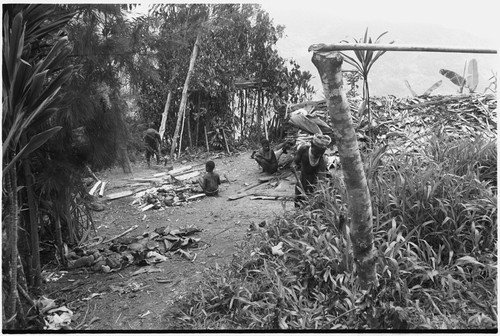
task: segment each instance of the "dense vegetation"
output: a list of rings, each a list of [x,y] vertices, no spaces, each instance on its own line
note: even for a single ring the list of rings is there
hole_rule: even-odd
[[[180,124],[179,148],[206,146],[221,148],[226,140],[232,148],[259,140],[264,134],[273,140],[282,138],[287,106],[309,99],[312,89],[308,83],[311,76],[291,60],[282,59],[274,47],[283,32],[259,6],[232,4],[210,5],[156,4],[148,14],[130,19],[127,12],[135,6],[119,5],[17,5],[3,5],[3,86],[2,311],[3,329],[25,329],[41,280],[41,252],[63,267],[66,263],[64,250],[82,243],[94,229],[84,177],[89,175],[88,167],[98,171],[120,163],[125,172],[130,171],[129,159],[142,150],[141,133],[150,121],[158,128],[163,114],[167,117],[165,143],[174,146]],[[370,137],[363,152],[374,210],[374,232],[378,257],[378,286],[367,291],[357,289],[350,245],[345,193],[339,174],[320,188],[307,207],[277,219],[252,238],[230,265],[214,269],[200,289],[183,303],[184,313],[170,320],[168,327],[193,329],[336,328],[496,328],[497,174],[495,107],[483,104],[483,115],[464,109],[434,109],[435,114],[422,113],[420,109],[395,109],[393,100],[387,99],[374,102],[369,132],[361,127],[358,131]],[[192,61],[194,65],[189,88],[185,84]],[[281,243],[283,253],[274,254],[272,248]],[[192,56],[197,44],[201,48],[196,59]],[[357,80],[351,73],[350,85],[355,88]]]
[[[305,97],[312,91],[307,83],[310,76],[292,62],[289,73],[287,62],[277,54],[274,47],[284,28],[274,26],[267,13],[254,5],[156,5],[148,15],[130,16],[135,5],[89,4],[11,4],[3,6],[3,116],[2,120],[3,148],[3,196],[2,201],[3,245],[2,264],[3,328],[23,328],[27,323],[26,314],[33,305],[32,296],[41,285],[41,263],[52,261],[62,266],[66,265],[64,250],[82,243],[95,230],[90,210],[95,206],[95,200],[88,197],[84,178],[92,175],[90,169],[98,171],[120,163],[126,173],[131,171],[129,153],[142,151],[142,131],[150,121],[159,125],[169,89],[173,92],[172,109],[166,109],[170,122],[181,119],[174,108],[179,108],[180,93],[177,89],[184,80],[195,40],[198,36],[202,46],[187,98],[189,112],[181,121],[187,131],[179,138],[192,146],[192,133],[197,147],[199,135],[206,127],[211,133],[211,146],[221,144],[217,131],[221,127],[233,129],[238,121],[239,128],[269,129],[263,116],[264,104],[276,103],[275,108],[282,111],[289,101]],[[261,88],[249,88],[241,102],[260,102],[253,107],[240,109],[237,119],[231,108],[238,90],[233,84],[238,77],[264,80],[281,90],[271,92]],[[280,121],[274,123],[275,128],[282,124],[284,114],[273,113]],[[168,139],[174,128],[167,127]],[[241,131],[240,140],[250,133]],[[236,42],[241,48],[228,47]],[[235,138],[228,138],[231,146]]]
[[[183,312],[171,317],[170,328],[207,329],[486,329],[497,327],[497,168],[496,127],[489,126],[496,116],[489,111],[468,120],[469,112],[444,113],[431,116],[417,109],[395,114],[394,99],[378,99],[374,118],[387,129],[378,135],[375,147],[365,151],[364,161],[374,208],[374,226],[375,244],[378,254],[378,287],[361,291],[357,286],[349,239],[349,220],[346,216],[345,190],[339,173],[326,184],[321,185],[306,208],[289,212],[258,231],[249,233],[253,239],[241,246],[241,250],[229,266],[217,266],[195,293],[179,304],[184,306]],[[412,138],[402,137],[390,139],[402,129],[413,130]],[[277,245],[282,244],[281,253],[272,252]],[[435,127],[426,127],[431,118]],[[418,140],[420,131],[425,135]]]

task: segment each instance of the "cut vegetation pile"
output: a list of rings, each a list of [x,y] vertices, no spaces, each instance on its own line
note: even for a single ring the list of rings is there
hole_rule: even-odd
[[[230,265],[217,267],[204,277],[199,289],[181,302],[182,312],[168,318],[168,327],[183,329],[487,329],[497,328],[497,192],[496,99],[489,95],[462,96],[401,99],[391,98],[374,99],[372,109],[376,125],[372,132],[372,142],[363,149],[373,206],[375,246],[378,252],[378,287],[364,292],[357,287],[350,244],[345,192],[340,171],[326,184],[321,185],[306,207],[288,213],[254,232]]]

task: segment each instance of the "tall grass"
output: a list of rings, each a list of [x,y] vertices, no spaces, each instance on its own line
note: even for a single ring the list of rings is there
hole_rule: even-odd
[[[328,183],[319,185],[316,192],[304,208],[286,214],[261,231],[252,234],[230,265],[212,270],[197,291],[181,302],[182,312],[168,319],[167,328],[196,329],[418,329],[497,328],[496,277],[497,224],[496,147],[491,141],[480,138],[456,140],[443,133],[436,133],[417,152],[389,154],[384,146],[374,151],[365,159],[374,212],[374,241],[378,254],[378,287],[364,292],[357,287],[349,237],[349,225],[341,176],[335,174]],[[283,254],[272,251],[280,242]]]

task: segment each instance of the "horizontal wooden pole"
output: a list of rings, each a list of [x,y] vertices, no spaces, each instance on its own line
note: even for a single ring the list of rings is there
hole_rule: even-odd
[[[322,52],[350,50],[370,50],[393,51],[430,52],[438,52],[461,53],[471,53],[494,54],[498,53],[496,49],[474,48],[442,46],[424,46],[402,45],[387,44],[365,43],[341,43],[337,44],[332,44],[328,45],[322,44],[317,44],[309,46],[309,51]]]

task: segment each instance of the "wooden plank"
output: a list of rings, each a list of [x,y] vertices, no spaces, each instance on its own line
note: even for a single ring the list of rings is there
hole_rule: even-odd
[[[154,204],[148,204],[148,205],[142,208],[141,209],[142,212],[146,211],[154,207],[156,205]]]
[[[175,175],[188,170],[192,169],[192,166],[190,165],[188,166],[183,166],[172,170],[167,173],[170,175]]]
[[[129,187],[137,187],[148,186],[151,184],[148,182],[145,182],[141,183],[134,183],[127,186]]]
[[[158,177],[170,174],[167,172],[161,172],[163,173],[158,173],[153,175],[153,177]]]
[[[141,186],[143,187],[139,187],[133,190],[134,194],[150,189],[150,187],[148,186]]]
[[[200,173],[199,171],[194,171],[196,172],[193,172],[183,175],[176,176],[174,177],[176,180],[183,181],[197,176],[201,174]]]
[[[158,183],[163,181],[163,179],[161,178],[131,178],[133,179],[128,179],[135,182],[154,182]]]
[[[107,183],[108,182],[103,182],[101,185],[100,191],[99,192],[99,196],[102,197],[104,196],[104,190]]]
[[[91,189],[90,188],[89,194],[92,195],[93,195],[101,183],[103,181],[98,180],[100,181],[97,181]]]
[[[129,196],[133,195],[135,193],[131,190],[124,190],[126,191],[122,191],[111,194],[106,196],[107,201],[108,200],[112,200]]]
[[[174,174],[169,175],[174,178],[178,176],[184,175],[190,173],[194,172],[196,170],[190,169],[185,171],[174,173],[176,174]]]

